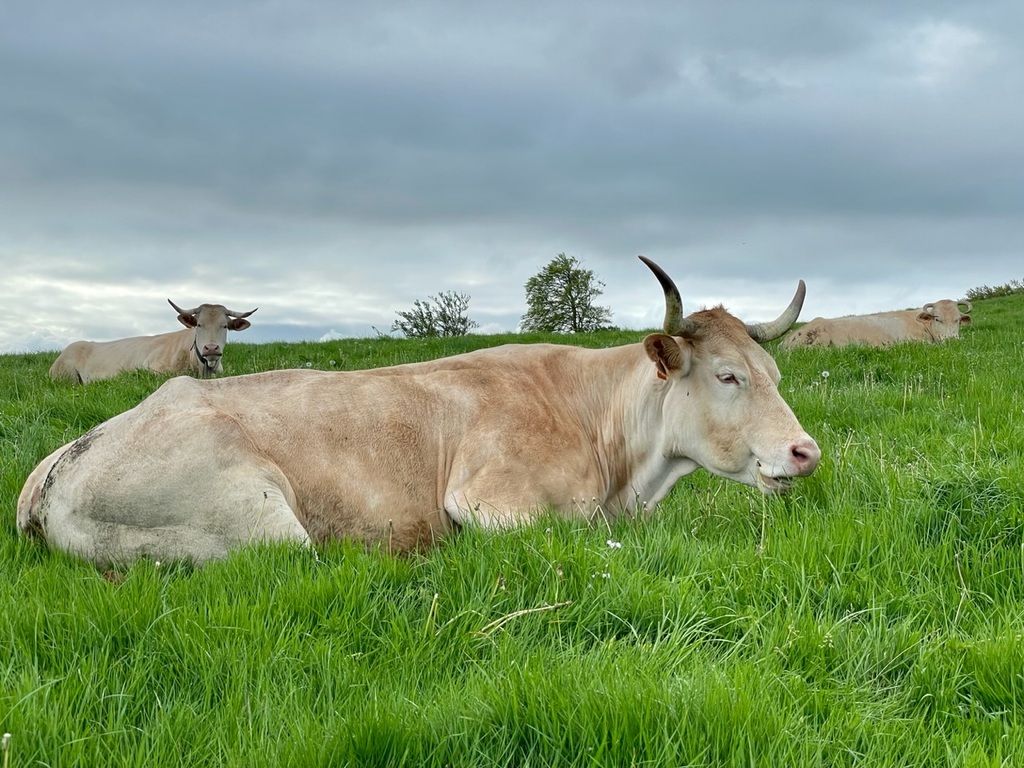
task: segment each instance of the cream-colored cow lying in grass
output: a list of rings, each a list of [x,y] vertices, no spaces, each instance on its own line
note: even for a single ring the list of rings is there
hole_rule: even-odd
[[[105,342],[75,341],[66,347],[51,366],[49,373],[52,378],[68,380],[76,384],[110,378],[126,370],[148,369],[158,373],[191,373],[204,377],[222,372],[222,357],[228,330],[241,331],[251,326],[246,318],[257,310],[241,313],[230,310],[219,304],[203,304],[193,309],[183,310],[168,299],[169,304],[178,312],[178,320],[187,327],[183,330],[156,335],[134,337]]]
[[[781,343],[781,348],[843,346],[856,344],[880,347],[903,341],[937,342],[958,337],[961,325],[971,324],[972,304],[967,300],[956,301],[944,299],[926,304],[921,310],[905,310],[863,315],[854,315],[829,319],[818,317],[786,336]],[[965,305],[965,311],[961,312],[960,305]]]

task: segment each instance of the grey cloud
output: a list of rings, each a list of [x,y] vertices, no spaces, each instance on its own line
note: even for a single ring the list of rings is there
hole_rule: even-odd
[[[1022,58],[1017,42],[1024,11],[1012,3],[903,5],[776,2],[745,6],[704,3],[242,3],[218,1],[199,3],[6,3],[0,13],[0,260],[29,265],[23,277],[56,284],[31,303],[33,323],[71,335],[164,331],[164,295],[258,303],[267,333],[390,327],[394,312],[431,293],[454,288],[472,293],[471,313],[492,327],[514,328],[522,309],[524,281],[559,251],[578,255],[605,280],[616,322],[641,324],[660,313],[636,253],[645,253],[684,274],[688,306],[708,299],[767,314],[801,276],[809,281],[808,309],[849,297],[859,310],[888,308],[908,283],[945,293],[1012,278],[1024,217]],[[106,301],[132,304],[99,321],[86,311]]]

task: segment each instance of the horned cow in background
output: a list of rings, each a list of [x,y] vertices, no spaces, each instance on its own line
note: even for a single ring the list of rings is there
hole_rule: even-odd
[[[247,319],[256,309],[246,312],[236,312],[218,304],[202,304],[193,309],[181,309],[168,298],[168,302],[178,313],[178,320],[185,326],[184,330],[149,336],[140,336],[104,342],[75,341],[64,349],[50,368],[50,376],[55,379],[64,379],[76,384],[110,378],[126,370],[148,369],[158,373],[192,373],[203,378],[223,372],[222,357],[228,330],[241,331],[251,326]]]
[[[799,347],[840,347],[857,344],[878,347],[887,346],[904,341],[939,342],[959,336],[960,327],[971,323],[972,303],[966,300],[956,301],[944,299],[926,304],[921,310],[909,310],[885,312],[865,315],[853,315],[829,319],[818,317],[792,332],[781,341],[781,347],[788,349]],[[961,304],[966,308],[963,312],[960,308]]]

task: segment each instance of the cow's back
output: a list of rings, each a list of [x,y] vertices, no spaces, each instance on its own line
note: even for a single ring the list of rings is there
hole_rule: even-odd
[[[916,318],[916,311],[878,313],[862,316],[852,316],[833,320],[831,324],[830,344],[839,347],[858,344],[875,347],[888,346],[902,340],[917,339],[923,335],[923,328]]]
[[[357,446],[384,446],[409,461],[420,455],[431,457],[419,470],[428,481],[431,504],[436,503],[437,455],[444,452],[443,443],[458,434],[479,434],[492,445],[537,442],[537,449],[558,439],[557,430],[576,419],[586,404],[575,380],[579,371],[567,361],[577,350],[553,345],[509,345],[503,348],[481,350],[439,360],[364,371],[323,372],[300,370],[280,370],[198,382],[193,391],[201,397],[204,408],[211,408],[244,425],[254,443],[290,476],[305,476],[302,486],[321,484],[313,475],[322,472],[325,480],[338,476],[339,453],[349,465],[341,474],[379,474],[372,452],[351,450]],[[592,367],[591,385],[624,366],[611,364]],[[608,360],[629,358],[630,350],[604,350]],[[541,416],[558,421],[537,433],[536,422]],[[418,470],[394,467],[396,476]],[[330,427],[345,424],[345,434]],[[310,451],[310,440],[318,444]]]
[[[862,345],[876,347],[888,346],[900,341],[928,339],[927,331],[917,317],[918,311],[895,311],[865,315],[854,315],[835,318],[816,318],[786,336],[781,343],[781,347],[787,349],[798,347],[842,347],[852,345]]]
[[[137,369],[148,369],[160,374],[188,372],[190,365],[190,342],[194,331],[185,330],[150,336],[140,336],[104,342],[78,341],[72,343],[58,356],[50,370],[50,378],[70,380],[74,383],[84,383],[111,378],[125,371]]]

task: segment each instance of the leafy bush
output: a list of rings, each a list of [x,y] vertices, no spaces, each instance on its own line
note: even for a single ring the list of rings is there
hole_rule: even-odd
[[[1010,280],[1009,282],[1002,285],[992,287],[985,285],[970,289],[966,293],[966,298],[972,301],[1015,295],[1024,293],[1024,281],[1020,280]]]

